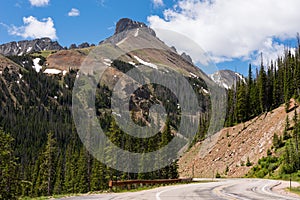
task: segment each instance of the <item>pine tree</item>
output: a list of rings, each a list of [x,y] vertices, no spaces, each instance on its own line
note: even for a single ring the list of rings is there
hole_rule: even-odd
[[[64,175],[64,158],[61,152],[60,154],[57,165],[56,170],[55,184],[54,186],[53,193],[56,194],[61,194],[63,191]]]
[[[91,191],[95,191],[107,189],[108,185],[108,180],[106,178],[106,166],[97,160],[95,160],[94,159],[93,164],[91,179]]]
[[[263,63],[262,61],[259,73],[258,81],[259,97],[260,107],[260,111],[263,112],[267,111],[267,89],[266,91],[267,85],[267,79],[266,72],[265,72]]]
[[[272,109],[274,109],[280,105],[282,101],[281,100],[280,86],[279,81],[279,76],[277,71],[275,69],[274,73],[273,82],[273,93],[272,91],[273,97],[273,102]]]
[[[84,193],[88,192],[88,179],[87,158],[86,153],[84,148],[81,148],[78,163],[78,173],[76,179],[78,183],[78,188],[80,193]]]
[[[79,155],[73,144],[72,143],[68,145],[66,152],[65,166],[64,185],[64,192],[67,193],[74,193],[78,192],[78,183],[76,179],[78,171],[78,159]]]
[[[257,80],[256,80],[251,88],[251,92],[250,90],[251,96],[250,94],[251,101],[250,99],[252,106],[251,105],[252,110],[252,117],[259,115],[261,112],[261,110],[259,98],[259,93],[258,84]]]
[[[40,182],[39,189],[41,193],[41,194],[50,196],[52,193],[54,185],[54,181],[56,164],[56,157],[57,153],[56,140],[54,137],[52,132],[49,132],[47,136],[47,142],[44,150],[42,153],[42,161],[40,165],[40,172],[39,170],[40,178],[39,176]]]
[[[253,81],[252,66],[253,65],[249,64],[248,75],[247,86],[246,84],[247,90],[247,97],[246,95],[247,103],[247,111],[248,117],[251,117],[253,106],[252,102],[251,101],[252,96],[250,95],[252,95]]]
[[[283,140],[287,140],[291,137],[290,136],[288,132],[289,128],[290,130],[290,124],[288,115],[286,116],[286,120],[283,136]]]
[[[289,148],[289,145],[286,145],[285,148],[284,159],[282,169],[282,173],[285,174],[289,174],[293,173],[294,169],[293,171],[293,167],[291,155]]]
[[[1,128],[0,130],[0,199],[17,199],[19,184],[18,176],[18,172],[17,170],[18,166],[14,154],[12,145],[14,140],[10,135],[5,133]]]
[[[248,110],[247,95],[246,86],[243,81],[238,83],[237,98],[237,107],[236,105],[237,113],[237,122],[243,122],[247,120],[248,118]]]
[[[295,108],[293,120],[294,122],[293,137],[295,145],[295,157],[294,161],[295,159],[297,169],[300,169],[299,160],[299,155],[300,157],[299,150],[299,134],[300,130],[297,111]]]

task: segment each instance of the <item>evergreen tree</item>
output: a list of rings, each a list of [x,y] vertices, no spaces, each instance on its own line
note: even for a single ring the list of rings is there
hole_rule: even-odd
[[[67,193],[74,193],[78,192],[78,182],[76,178],[78,173],[78,159],[79,155],[77,150],[75,149],[75,145],[71,143],[71,144],[68,145],[66,152],[65,166],[64,185],[64,192]]]
[[[237,108],[236,106],[237,112],[237,122],[243,122],[247,120],[248,118],[248,103],[246,87],[245,83],[241,81],[241,82],[238,83],[237,98]]]
[[[263,63],[261,63],[261,65],[258,80],[259,97],[260,107],[260,111],[263,112],[267,111],[267,89],[266,91],[267,85],[267,78],[266,73],[264,69]]]
[[[95,191],[107,189],[108,185],[108,180],[106,178],[106,166],[97,160],[95,160],[94,159],[93,164],[91,179],[91,191]]]
[[[294,122],[293,137],[295,145],[295,150],[294,155],[295,153],[294,162],[297,164],[295,164],[297,169],[300,169],[299,160],[300,156],[299,151],[299,138],[300,128],[298,116],[297,111],[295,108],[293,120]]]
[[[0,199],[17,199],[19,185],[18,174],[17,168],[18,168],[16,157],[14,156],[13,147],[12,145],[14,140],[13,139],[10,135],[6,133],[1,129],[0,130]]]
[[[52,195],[54,185],[54,181],[56,165],[56,157],[57,153],[56,140],[52,132],[49,132],[47,136],[47,142],[43,152],[42,153],[42,161],[40,165],[39,178],[40,182],[39,189],[41,193],[39,194],[44,195],[48,195],[48,196]]]
[[[64,158],[61,152],[60,154],[57,165],[56,170],[55,184],[54,186],[53,193],[56,194],[61,194],[63,191],[64,175]]]

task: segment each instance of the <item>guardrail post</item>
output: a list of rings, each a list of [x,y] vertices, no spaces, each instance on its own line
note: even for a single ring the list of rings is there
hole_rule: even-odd
[[[112,192],[113,185],[113,181],[111,179],[109,182],[109,191]]]

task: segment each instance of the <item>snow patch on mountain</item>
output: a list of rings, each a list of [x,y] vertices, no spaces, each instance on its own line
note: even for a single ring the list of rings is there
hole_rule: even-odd
[[[135,33],[134,36],[134,37],[138,37],[139,33],[139,28],[138,28]]]
[[[146,66],[150,67],[154,69],[158,69],[157,65],[156,65],[152,63],[147,62],[143,60],[136,56],[133,57],[140,63]]]
[[[226,89],[229,89],[230,87],[225,83],[223,83],[223,87]]]
[[[56,69],[47,69],[43,72],[47,74],[52,74],[56,75],[61,73],[63,71]]]
[[[32,66],[36,71],[38,74],[42,68],[42,67],[39,63],[41,59],[40,58],[36,58],[34,59],[33,60],[33,64],[35,65]]]
[[[241,74],[237,73],[234,74],[237,75],[241,81],[242,80],[246,85],[246,80],[245,79]]]
[[[190,75],[195,78],[197,78],[199,77],[195,74],[191,72],[190,71]]]
[[[217,84],[222,87],[226,89],[230,89],[231,88],[237,83],[235,82],[241,81],[246,84],[247,84],[246,79],[240,74],[236,72],[234,72],[230,70],[222,70],[218,71],[213,74],[209,75],[210,78]]]
[[[134,66],[135,66],[137,65],[133,62],[131,61],[128,63]]]
[[[26,53],[29,53],[32,49],[32,47],[28,47],[28,50],[27,48]]]
[[[209,91],[205,89],[202,87],[201,89],[205,94],[209,94]]]

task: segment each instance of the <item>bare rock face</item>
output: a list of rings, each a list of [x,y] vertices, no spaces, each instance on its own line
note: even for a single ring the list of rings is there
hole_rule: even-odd
[[[124,18],[119,20],[116,26],[115,33],[114,33],[115,35],[123,32],[126,31],[133,29],[140,28],[146,28],[148,32],[149,33],[155,37],[156,36],[155,32],[151,28],[147,27],[147,25],[141,22],[134,21],[130,19],[126,18]]]
[[[12,42],[0,45],[0,54],[2,54],[6,56],[10,56],[17,55],[22,56],[20,55],[28,54],[34,52],[48,50],[62,50],[63,48],[57,41],[53,41],[49,38],[42,38],[38,39],[30,40],[25,40],[17,42],[14,41]]]
[[[184,52],[181,54],[182,59],[183,58],[191,64],[193,64],[192,58],[187,54]]]

